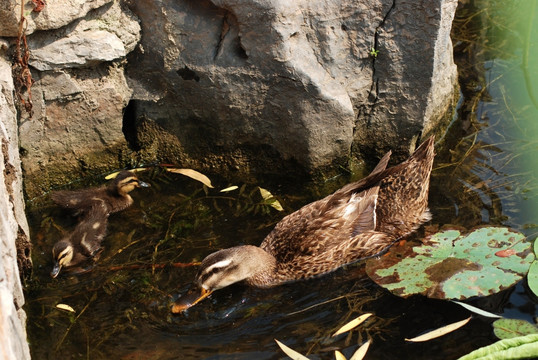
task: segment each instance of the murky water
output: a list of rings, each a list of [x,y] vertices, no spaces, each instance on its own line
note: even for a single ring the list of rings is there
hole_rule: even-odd
[[[420,297],[401,299],[380,288],[365,277],[362,264],[355,264],[320,278],[264,290],[235,285],[219,291],[183,315],[171,316],[168,310],[171,300],[187,289],[196,272],[195,265],[186,268],[159,265],[198,261],[215,250],[240,244],[258,244],[284,214],[263,204],[255,183],[225,194],[218,190],[232,185],[224,179],[214,178],[215,188],[205,192],[200,184],[180,175],[151,170],[139,175],[153,187],[134,191],[135,204],[125,211],[111,216],[104,251],[96,268],[87,274],[50,279],[52,244],[74,225],[74,221],[50,203],[44,208],[30,208],[35,273],[26,286],[28,331],[33,359],[276,359],[285,357],[272,339],[277,339],[314,359],[334,359],[334,350],[340,350],[348,357],[368,338],[373,339],[367,359],[452,359],[495,341],[490,320],[476,317],[465,327],[444,337],[422,344],[406,344],[404,339],[467,317],[467,311],[452,303]],[[458,224],[469,228],[482,224],[506,225],[523,232],[533,239],[536,232],[536,172],[528,165],[537,149],[538,126],[520,120],[532,115],[535,110],[521,105],[521,100],[511,89],[519,74],[519,59],[484,56],[482,78],[470,67],[463,74],[463,96],[453,123],[438,147],[432,178],[430,201],[433,216],[432,225]],[[474,304],[486,310],[532,321],[538,312],[523,280],[516,287],[491,297],[474,300]],[[282,202],[287,213],[326,194],[349,180],[340,177],[314,189],[298,182],[294,187],[263,184]],[[334,338],[330,336],[340,325],[365,312],[372,312],[376,315],[355,331]],[[66,304],[74,308],[74,313],[56,308],[56,304]],[[459,59],[462,69],[467,62]],[[468,51],[460,48],[460,56]]]

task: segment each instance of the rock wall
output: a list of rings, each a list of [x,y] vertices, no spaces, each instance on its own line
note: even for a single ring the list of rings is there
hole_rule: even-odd
[[[18,149],[17,120],[13,96],[14,85],[11,79],[11,63],[4,54],[8,44],[0,40],[0,153],[1,157],[0,166],[0,359],[10,360],[15,359],[25,360],[31,358],[26,340],[25,323],[26,317],[22,308],[24,300],[20,278],[20,271],[29,271],[31,267],[30,256],[29,230],[24,211],[24,204],[22,190],[22,176]]]
[[[350,158],[374,160],[390,148],[395,152],[395,159],[407,156],[421,133],[435,131],[440,120],[452,103],[456,80],[456,73],[449,34],[457,0],[373,0],[351,1],[302,0],[286,2],[271,0],[131,0],[124,2],[117,0],[62,0],[47,3],[41,12],[31,12],[31,2],[26,2],[28,46],[31,52],[30,65],[35,82],[32,89],[35,113],[31,119],[21,112],[20,136],[27,195],[32,198],[76,178],[138,163],[165,161],[209,171],[225,172],[229,170],[258,174],[298,171],[310,172],[336,164],[346,165]],[[0,10],[0,36],[16,37],[20,0],[6,0],[8,6]]]

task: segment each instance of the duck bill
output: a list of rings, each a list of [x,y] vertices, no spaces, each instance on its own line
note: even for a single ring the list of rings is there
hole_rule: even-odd
[[[59,274],[61,269],[61,265],[57,262],[55,262],[55,263],[52,270],[50,275],[51,275],[52,278],[56,278]]]
[[[190,290],[185,294],[175,301],[171,309],[172,313],[177,314],[182,312],[193,306],[204,299],[209,296],[212,292],[211,290],[207,290],[203,288],[196,288]]]
[[[150,184],[147,183],[142,181],[138,180],[138,183],[139,187],[150,187]]]

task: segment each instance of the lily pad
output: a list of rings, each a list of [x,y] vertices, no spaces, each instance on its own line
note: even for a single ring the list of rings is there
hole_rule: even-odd
[[[524,320],[518,319],[499,319],[494,322],[493,325],[495,335],[500,339],[505,339],[528,335],[531,334],[538,334],[538,327]]]
[[[529,288],[530,288],[533,293],[537,296],[538,296],[538,262],[536,259],[531,265],[529,270],[527,279]],[[534,241],[534,249],[535,257],[538,252],[538,241],[536,238]]]
[[[367,261],[366,270],[368,275],[377,283],[399,296],[405,297],[415,294],[422,294],[432,298],[447,299],[464,299],[476,296],[483,296],[496,293],[513,285],[526,275],[535,257],[532,251],[530,243],[526,241],[523,234],[504,227],[482,227],[464,235],[458,230],[446,230],[435,234],[424,240],[422,246],[413,246],[409,243],[403,246],[394,247],[384,256],[378,259],[373,258]]]

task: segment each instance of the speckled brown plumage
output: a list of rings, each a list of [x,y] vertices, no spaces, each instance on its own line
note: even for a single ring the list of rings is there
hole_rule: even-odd
[[[68,191],[56,191],[51,194],[52,200],[58,205],[64,208],[72,210],[77,215],[83,214],[97,204],[103,203],[106,207],[108,214],[120,211],[132,205],[133,201],[131,197],[128,193],[135,188],[149,186],[138,179],[133,171],[123,170],[108,184],[104,186],[94,188]]]
[[[204,295],[196,299],[180,298],[173,308],[174,312],[182,311],[197,302],[211,292],[239,281],[244,281],[250,285],[260,287],[268,287],[295,280],[304,279],[329,272],[361,258],[373,256],[390,246],[394,241],[416,230],[421,224],[430,219],[428,207],[428,195],[429,181],[434,155],[433,137],[429,137],[404,163],[386,169],[391,153],[385,155],[370,175],[359,181],[347,185],[321,200],[309,204],[283,218],[267,236],[259,247],[247,245],[221,250],[206,257],[202,262],[195,281],[198,287],[204,290]]]

